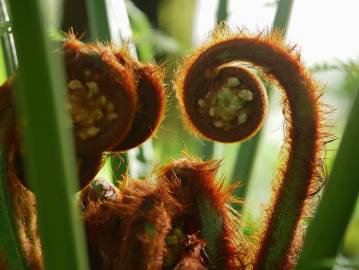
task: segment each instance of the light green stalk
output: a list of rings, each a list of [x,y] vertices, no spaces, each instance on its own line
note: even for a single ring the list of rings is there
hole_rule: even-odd
[[[63,63],[58,58],[59,44],[52,47],[48,40],[41,11],[40,0],[26,1],[11,0],[9,1],[20,68],[17,81],[15,96],[20,121],[24,124],[23,133],[26,155],[26,173],[32,188],[36,194],[40,232],[44,258],[45,268],[53,270],[75,269],[88,269],[83,229],[80,222],[78,209],[74,207],[73,198],[78,181],[76,175],[73,143],[71,138],[70,119],[65,110],[65,89],[63,69]]]
[[[351,111],[337,155],[327,184],[322,195],[320,203],[316,213],[309,225],[305,239],[303,249],[296,270],[327,270],[332,269],[338,251],[342,242],[343,237],[355,206],[359,194],[358,173],[359,147],[357,140],[359,136],[359,124],[358,120],[359,110],[359,93],[357,93],[355,101]]]

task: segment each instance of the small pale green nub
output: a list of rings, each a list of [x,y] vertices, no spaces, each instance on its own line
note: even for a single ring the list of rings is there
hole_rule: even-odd
[[[246,103],[252,101],[254,97],[253,92],[246,88],[240,81],[237,77],[229,77],[223,84],[220,89],[216,90],[215,94],[208,98],[207,99],[203,98],[198,99],[197,103],[199,112],[203,114],[207,114],[213,119],[212,123],[214,127],[223,129],[227,130],[234,128],[243,124],[247,122],[248,118],[248,114],[245,109]]]

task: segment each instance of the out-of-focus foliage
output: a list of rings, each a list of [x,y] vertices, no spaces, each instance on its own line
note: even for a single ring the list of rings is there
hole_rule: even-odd
[[[323,72],[328,72],[335,71],[340,73],[342,78],[343,78],[340,87],[336,87],[336,89],[332,89],[347,96],[351,97],[354,95],[357,88],[359,84],[359,61],[351,60],[347,62],[338,61],[335,63],[323,63],[317,64],[311,67],[311,70],[316,73]]]
[[[170,54],[180,54],[182,50],[181,46],[178,41],[174,38],[167,35],[162,31],[153,28],[150,22],[145,14],[137,7],[130,1],[126,1],[126,5],[128,12],[132,30],[133,36],[133,41],[135,44],[138,51],[140,57],[142,61],[147,62],[152,61],[154,56],[163,56]]]
[[[189,48],[192,43],[192,36],[193,22],[195,6],[196,0],[162,0],[161,3],[158,14],[159,18],[159,27],[162,29],[168,34],[176,38],[185,48]]]
[[[11,31],[11,23],[9,22],[0,22],[0,34],[7,33]]]
[[[345,244],[343,247],[343,254],[348,257],[356,257],[359,261],[359,247],[358,243],[359,239],[359,201],[358,201],[355,213],[352,219],[352,221],[348,229],[345,239]]]

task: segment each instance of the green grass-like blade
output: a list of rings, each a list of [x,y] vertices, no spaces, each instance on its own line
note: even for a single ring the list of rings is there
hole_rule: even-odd
[[[126,7],[128,11],[131,26],[138,53],[139,59],[144,62],[152,62],[154,57],[155,51],[154,53],[153,39],[152,35],[154,34],[150,22],[145,14],[130,1],[126,1]]]
[[[23,260],[21,248],[19,244],[20,243],[16,227],[16,223],[13,209],[10,196],[9,195],[7,182],[8,180],[7,175],[6,161],[7,157],[2,144],[0,144],[0,249],[6,257],[9,269],[18,269],[20,270],[25,269],[25,264]],[[15,52],[10,35],[6,30],[4,33],[0,33],[1,45],[2,51],[1,58],[2,56],[1,63],[4,59],[4,64],[5,70],[4,75],[9,75],[13,73],[16,65],[16,58],[14,52]],[[7,30],[11,25],[8,21],[9,21],[6,4],[4,0],[0,0],[0,20],[2,23],[2,29]],[[5,129],[7,124],[5,118],[3,118],[2,127],[0,127]],[[3,130],[0,130],[0,142],[2,137],[1,134]]]
[[[358,139],[359,135],[359,124],[358,120],[359,110],[359,92],[358,92],[350,114],[330,176],[328,182],[325,187],[319,206],[315,215],[309,225],[305,239],[304,246],[296,270],[327,269],[331,269],[334,262],[344,234],[355,206],[359,192],[358,175],[359,147]]]
[[[74,269],[88,269],[83,229],[80,225],[80,221],[78,209],[74,207],[73,197],[77,180],[75,169],[75,161],[70,132],[70,119],[65,111],[65,89],[62,63],[55,52],[59,50],[60,45],[50,46],[42,19],[40,0],[27,1],[9,0],[20,69],[16,88],[15,96],[20,119],[25,123],[23,133],[26,154],[26,172],[32,188],[36,192],[41,240],[43,249],[45,268],[53,270]]]
[[[240,147],[238,152],[232,174],[231,181],[241,181],[241,188],[236,190],[235,196],[245,199],[247,194],[250,179],[253,169],[257,151],[260,140],[261,140],[262,132],[260,131],[252,138],[248,141],[243,143]],[[287,30],[288,26],[291,12],[294,0],[279,0],[277,9],[273,24],[272,29],[280,29],[285,37]],[[268,96],[270,96],[270,88],[271,87],[267,86]],[[235,207],[239,210],[243,205],[236,205]]]
[[[104,0],[86,0],[86,4],[87,10],[89,17],[89,22],[91,38],[94,42],[95,40],[104,41],[109,41],[111,37],[110,32],[110,28],[108,19],[107,14],[106,5],[106,1]]]

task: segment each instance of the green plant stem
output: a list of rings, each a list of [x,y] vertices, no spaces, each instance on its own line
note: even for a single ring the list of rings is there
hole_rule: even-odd
[[[4,60],[5,63],[7,76],[10,76],[15,70],[17,66],[17,61],[15,49],[13,41],[12,33],[9,33],[1,35],[0,40],[3,53]],[[0,21],[7,22],[9,22],[9,18],[5,0],[0,0]]]
[[[253,169],[256,156],[258,150],[258,146],[262,136],[262,131],[260,131],[252,138],[248,142],[242,143],[237,154],[235,163],[232,174],[231,181],[241,181],[241,188],[237,189],[234,195],[245,200],[248,191],[249,183]],[[272,30],[277,29],[281,30],[283,34],[283,38],[286,35],[290,18],[291,11],[293,6],[294,0],[280,0],[277,9],[272,28]],[[243,206],[242,204],[237,204],[233,206],[238,210],[241,210]],[[270,86],[267,85],[268,97],[270,97]]]
[[[333,264],[347,226],[349,222],[359,194],[358,175],[359,145],[357,141],[359,134],[359,123],[357,118],[359,114],[359,92],[357,92],[356,98],[350,114],[330,176],[321,198],[320,204],[314,217],[310,222],[305,239],[303,248],[296,270],[301,270],[322,269],[320,270],[332,269]]]
[[[14,33],[20,68],[17,83],[15,87],[15,98],[20,120],[24,123],[23,136],[26,154],[25,159],[27,177],[36,195],[37,201],[39,225],[44,258],[45,268],[53,270],[74,269],[88,269],[83,229],[80,225],[79,210],[74,207],[73,196],[77,180],[74,163],[76,165],[70,132],[70,119],[65,110],[64,76],[61,62],[54,51],[58,51],[60,45],[50,46],[42,19],[40,0],[27,1],[9,0],[14,29]]]
[[[105,0],[86,0],[87,11],[89,16],[89,22],[91,38],[94,42],[96,40],[103,41],[108,41],[111,39],[110,28],[108,19],[107,15],[106,2]]]
[[[116,45],[120,45],[123,41],[127,42],[131,37],[131,31],[127,12],[124,0],[86,0],[86,4],[88,12],[89,22],[91,37],[92,41],[98,41],[105,42],[110,41]],[[133,48],[131,45],[130,47],[131,51]],[[135,53],[134,51],[131,52]]]
[[[216,17],[217,15],[217,24],[218,24],[227,20],[228,14],[228,0],[219,0],[218,5],[217,12]]]
[[[131,26],[134,37],[136,44],[139,59],[144,62],[152,62],[155,54],[151,35],[153,35],[153,30],[151,26],[150,22],[145,14],[130,1],[125,1],[128,12]]]
[[[280,0],[278,4],[277,11],[274,20],[273,24],[272,29],[278,29],[282,32],[284,37],[286,36],[287,31],[290,19],[290,17],[292,9],[294,2],[294,0]]]

